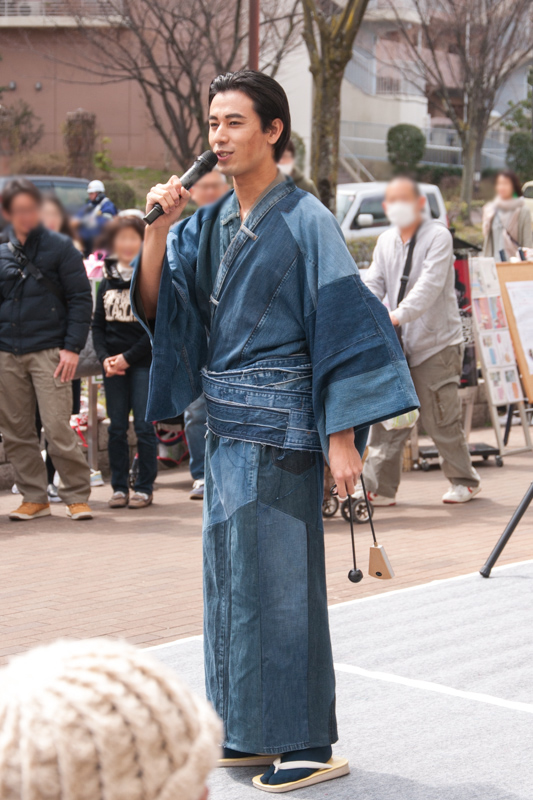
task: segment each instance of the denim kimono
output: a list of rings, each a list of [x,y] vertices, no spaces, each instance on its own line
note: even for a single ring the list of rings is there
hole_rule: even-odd
[[[233,192],[176,226],[168,238],[153,339],[153,363],[147,415],[152,420],[170,418],[182,412],[204,389],[208,418],[203,536],[204,540],[205,661],[207,693],[225,724],[225,747],[252,753],[279,753],[336,742],[335,688],[328,622],[321,506],[323,491],[323,455],[328,453],[328,434],[353,427],[358,450],[363,451],[369,426],[419,406],[404,358],[385,308],[364,286],[335,219],[316,198],[296,188],[292,181],[275,182],[241,224],[237,198]]]

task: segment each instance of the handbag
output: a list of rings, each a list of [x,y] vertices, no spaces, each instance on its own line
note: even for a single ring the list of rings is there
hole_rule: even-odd
[[[82,378],[94,376],[98,376],[103,374],[103,367],[96,354],[94,346],[92,330],[90,328],[85,346],[81,351],[79,355],[79,359],[74,378],[75,380]]]
[[[41,270],[29,260],[21,248],[17,247],[10,241],[7,246],[17,262],[23,281],[29,273],[39,283],[55,296],[62,304],[66,309],[68,305],[67,300],[60,286],[43,274]],[[74,378],[74,380],[84,377],[94,376],[102,374],[102,366],[96,355],[91,330],[89,330],[88,336],[85,344],[79,354],[79,359]]]

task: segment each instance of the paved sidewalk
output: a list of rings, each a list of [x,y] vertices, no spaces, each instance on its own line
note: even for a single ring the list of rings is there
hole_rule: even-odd
[[[145,647],[201,633],[202,604],[201,589],[201,504],[188,499],[190,480],[187,468],[160,473],[154,506],[143,510],[111,510],[105,505],[111,489],[107,486],[93,490],[92,503],[96,516],[92,523],[67,521],[63,504],[53,505],[53,516],[28,523],[10,523],[5,516],[19,500],[8,492],[0,492],[0,664],[10,655],[62,636],[81,638],[100,635],[122,636]],[[447,486],[439,470],[405,474],[396,507],[375,510],[378,537],[385,545],[397,577],[384,583],[367,577],[357,586],[346,580],[351,558],[349,526],[339,515],[326,522],[326,538],[329,600],[334,603],[479,570],[532,479],[533,456],[527,454],[506,458],[504,469],[495,468],[493,460],[479,467],[483,482],[483,494],[465,506],[444,506],[440,499]],[[499,563],[522,561],[533,557],[533,507],[513,536]],[[368,525],[356,527],[360,565],[366,573],[370,531]],[[472,439],[493,441],[491,430],[475,433]],[[518,444],[518,430],[512,434]]]

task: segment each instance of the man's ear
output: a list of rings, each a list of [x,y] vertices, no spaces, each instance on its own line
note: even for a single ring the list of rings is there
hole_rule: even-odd
[[[268,137],[268,143],[274,145],[279,139],[283,131],[283,122],[279,119],[274,119],[270,125]]]
[[[207,786],[206,787],[204,792],[199,799],[200,800],[208,800],[209,790]]]

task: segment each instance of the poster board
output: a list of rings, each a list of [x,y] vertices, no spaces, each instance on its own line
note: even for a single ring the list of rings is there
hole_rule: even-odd
[[[508,322],[517,362],[521,375],[523,388],[529,402],[533,404],[533,262],[503,262],[496,265],[504,309]]]
[[[477,335],[479,354],[487,387],[492,405],[499,406],[516,403],[523,400],[523,393],[518,372],[508,319],[504,305],[495,262],[493,258],[480,257],[471,259],[471,283],[473,314]]]
[[[517,281],[517,289],[521,289],[525,273],[521,270],[500,273],[500,268],[508,265],[496,265],[494,258],[482,257],[471,257],[470,264],[474,328],[479,357],[488,395],[490,416],[501,456],[529,452],[533,449],[525,408],[523,392],[527,392],[526,383],[522,389],[517,361],[518,346],[516,319],[513,311],[512,296],[518,299],[520,307],[516,306],[520,317],[524,319],[533,318],[533,305],[528,315],[522,306],[528,307],[528,301],[523,301],[524,292],[507,290],[507,276],[512,277]],[[510,415],[515,408],[519,413],[525,446],[509,447],[503,434],[498,408],[502,406],[508,406]],[[527,287],[533,291],[533,263],[527,265],[531,280]],[[512,263],[509,267],[514,268],[524,265]],[[531,348],[532,352],[531,359],[533,368],[533,342]],[[530,331],[533,337],[533,324]],[[531,384],[533,389],[533,374]]]

